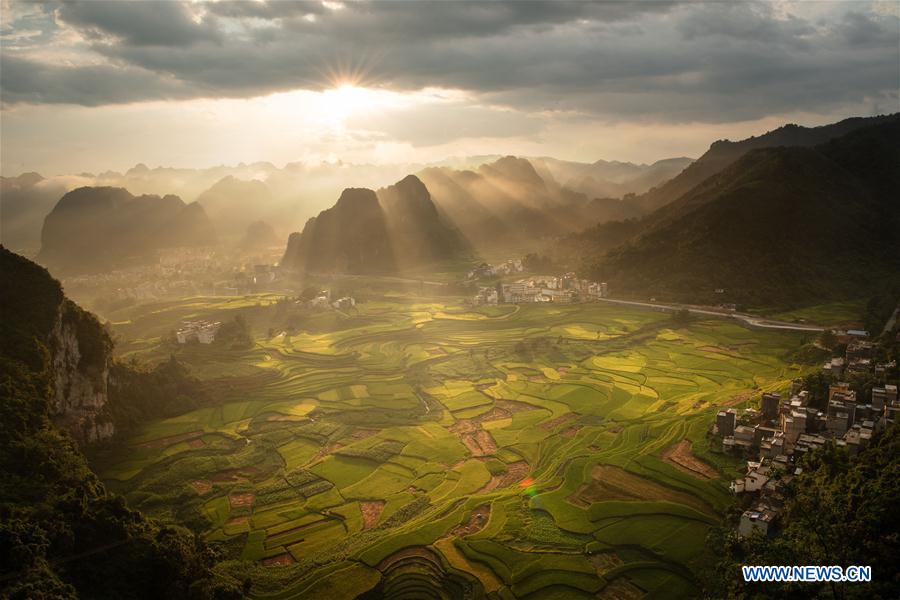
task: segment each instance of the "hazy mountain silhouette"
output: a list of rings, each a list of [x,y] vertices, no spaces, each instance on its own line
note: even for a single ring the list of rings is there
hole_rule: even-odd
[[[682,157],[664,159],[648,165],[625,162],[599,160],[593,163],[584,163],[560,160],[550,157],[539,157],[530,160],[545,180],[547,173],[563,186],[592,198],[621,198],[628,194],[641,194],[677,175],[693,162],[692,158]]]
[[[38,258],[55,272],[76,273],[103,270],[130,261],[143,259],[160,249],[169,247],[209,245],[216,242],[215,231],[202,206],[196,203],[186,204],[177,196],[133,195],[124,188],[102,187],[82,187],[65,194],[45,219],[41,235],[41,248]]]
[[[272,247],[279,244],[280,240],[275,231],[269,223],[260,220],[250,223],[247,227],[243,238],[240,244],[241,248],[248,249]]]
[[[40,247],[40,236],[43,220],[66,190],[62,182],[45,179],[39,173],[22,173],[16,177],[0,177],[0,241],[10,249],[33,252]]]
[[[508,156],[491,163],[482,165],[475,170],[460,171],[447,168],[428,168],[418,174],[431,193],[437,207],[463,234],[478,250],[494,250],[515,247],[531,247],[541,238],[573,232],[583,227],[584,223],[624,218],[634,214],[627,204],[615,199],[592,199],[559,185],[549,174],[543,178],[527,159]]]
[[[308,221],[302,232],[291,234],[282,263],[286,268],[314,273],[333,272],[356,274],[373,273],[392,273],[442,260],[455,258],[466,252],[465,240],[439,214],[426,188],[418,178],[410,175],[396,184],[375,192],[364,188],[349,188],[344,190],[336,204]]]
[[[224,177],[198,196],[196,202],[203,207],[219,233],[224,238],[231,237],[236,238],[245,233],[248,222],[260,220],[268,217],[273,210],[271,193],[264,182],[257,180],[242,180],[229,175]]]
[[[784,303],[852,297],[886,284],[900,275],[900,211],[895,192],[900,188],[900,117],[867,120],[875,123],[814,147],[785,147],[753,149],[673,202],[654,212],[640,223],[640,232],[628,241],[589,261],[586,270],[591,276],[610,280],[620,292],[666,298],[709,301],[729,298],[733,301],[756,303]],[[715,288],[726,289],[726,295],[714,295]],[[781,128],[789,136],[794,128]]]

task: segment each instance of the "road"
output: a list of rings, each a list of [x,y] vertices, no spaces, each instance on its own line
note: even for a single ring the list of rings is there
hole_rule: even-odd
[[[673,312],[685,310],[692,314],[737,319],[752,327],[767,329],[812,332],[821,332],[825,330],[822,326],[799,324],[767,319],[749,314],[717,309],[678,304],[667,304],[632,301],[604,298],[599,301],[615,304],[667,312]]]

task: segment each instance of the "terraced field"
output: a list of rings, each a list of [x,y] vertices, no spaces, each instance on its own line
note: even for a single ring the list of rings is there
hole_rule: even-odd
[[[221,403],[148,425],[112,460],[97,465],[105,481],[143,511],[193,527],[224,546],[231,558],[218,566],[221,574],[252,582],[251,595],[258,598],[398,598],[458,597],[523,598],[626,598],[687,596],[696,590],[696,569],[703,560],[704,537],[729,499],[726,484],[737,464],[711,449],[706,434],[717,406],[740,404],[766,390],[781,390],[803,370],[781,359],[800,344],[799,334],[752,331],[725,320],[709,320],[676,329],[668,315],[599,305],[499,307],[475,311],[455,302],[398,301],[362,303],[354,314],[317,316],[296,336],[258,337],[254,349],[240,351],[194,346],[179,352],[216,391]],[[189,306],[150,307],[152,314],[134,314],[118,331],[134,340],[129,351],[152,356],[166,316],[236,310],[217,300],[192,299]],[[243,299],[241,305],[261,310],[271,298]]]

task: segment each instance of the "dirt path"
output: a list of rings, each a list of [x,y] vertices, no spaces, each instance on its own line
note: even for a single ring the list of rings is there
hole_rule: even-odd
[[[677,468],[700,479],[716,479],[720,476],[717,471],[709,465],[698,458],[692,453],[692,443],[688,440],[684,439],[666,449],[662,454],[663,460],[673,465]]]

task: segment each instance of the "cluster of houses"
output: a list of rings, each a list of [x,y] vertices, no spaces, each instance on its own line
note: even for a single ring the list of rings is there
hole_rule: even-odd
[[[897,386],[884,383],[885,372],[895,364],[873,364],[874,344],[863,339],[849,342],[845,358],[827,363],[824,370],[834,378],[828,389],[825,411],[810,406],[810,393],[802,388],[802,379],[792,382],[789,399],[775,393],[762,393],[759,410],[747,408],[739,420],[737,411],[732,408],[718,412],[713,432],[721,438],[723,450],[747,457],[747,473],[731,483],[732,493],[753,495],[752,507],[742,513],[738,529],[739,536],[749,536],[755,532],[770,533],[783,508],[783,489],[801,470],[796,463],[802,455],[823,446],[830,441],[854,454],[867,447],[875,436],[900,418],[900,403]],[[874,386],[868,398],[860,398],[849,384],[839,380],[847,373],[874,373],[879,385]]]
[[[77,296],[102,297],[110,302],[127,301],[151,301],[169,298],[180,298],[197,295],[237,296],[252,293],[271,286],[280,279],[279,267],[274,264],[264,264],[260,262],[250,265],[236,263],[235,259],[209,248],[173,248],[159,251],[155,261],[124,267],[103,272],[69,277],[63,281],[68,291]],[[267,257],[255,257],[258,261]]]
[[[186,321],[182,323],[180,328],[176,332],[176,339],[179,344],[186,344],[190,342],[198,342],[202,344],[211,344],[215,339],[217,333],[222,323],[203,320],[196,321]]]
[[[535,276],[508,283],[503,283],[490,287],[480,287],[473,300],[475,305],[493,305],[503,303],[534,303],[549,302],[566,304],[608,297],[608,284],[577,278],[574,273],[568,273],[562,276]]]
[[[493,265],[486,263],[481,263],[468,272],[467,279],[471,281],[484,278],[504,276],[523,272],[524,267],[521,259],[509,259],[503,262]]]
[[[331,290],[321,290],[315,297],[308,301],[309,308],[322,309],[333,308],[339,310],[348,310],[356,306],[356,300],[352,297],[346,296],[332,300]]]
[[[876,379],[883,378],[887,369],[896,365],[889,363],[878,363],[874,361],[874,351],[875,347],[872,342],[862,338],[867,336],[867,332],[856,330],[847,331],[847,336],[852,338],[848,344],[845,356],[832,358],[822,366],[822,373],[837,380],[853,374],[864,374],[874,372]]]

